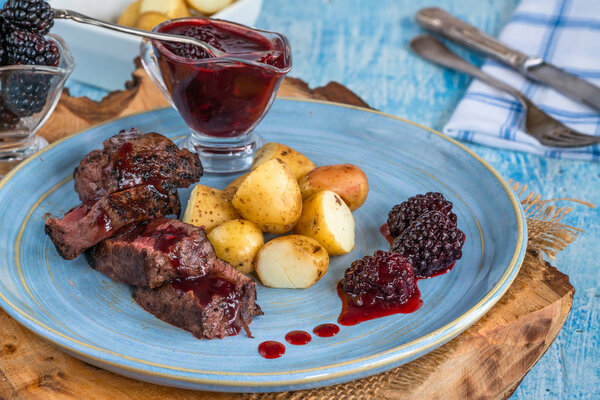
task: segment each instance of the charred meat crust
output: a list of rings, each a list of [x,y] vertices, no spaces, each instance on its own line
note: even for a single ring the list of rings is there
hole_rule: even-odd
[[[95,199],[106,194],[143,184],[151,183],[163,190],[173,190],[179,187],[186,187],[198,181],[203,174],[203,170],[199,157],[185,149],[180,149],[169,139],[157,133],[149,133],[145,134],[133,128],[126,131],[125,130],[103,142],[103,149],[90,152],[80,163],[74,171],[74,187],[82,201]]]

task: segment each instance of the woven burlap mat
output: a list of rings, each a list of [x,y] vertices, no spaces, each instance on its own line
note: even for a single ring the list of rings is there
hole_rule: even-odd
[[[246,394],[241,397],[245,400],[329,400],[396,399],[403,393],[420,384],[427,375],[423,373],[424,368],[433,369],[447,358],[452,351],[460,342],[458,337],[441,347],[410,363],[387,372],[339,385],[315,389],[290,392],[255,394]],[[590,203],[580,200],[568,198],[561,198],[542,200],[540,196],[528,191],[528,186],[510,181],[512,186],[521,201],[527,219],[528,237],[527,251],[521,269],[525,271],[534,268],[537,263],[544,263],[544,256],[550,259],[554,259],[557,253],[562,250],[575,239],[582,229],[561,223],[562,219],[572,211],[572,207],[558,207],[557,202],[573,203],[593,207]]]

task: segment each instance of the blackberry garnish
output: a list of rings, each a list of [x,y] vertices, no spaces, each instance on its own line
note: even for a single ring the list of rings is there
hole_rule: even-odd
[[[5,131],[13,130],[16,127],[20,120],[20,118],[0,101],[0,130]]]
[[[429,192],[424,195],[419,194],[410,198],[406,201],[400,204],[394,206],[388,215],[388,224],[391,236],[396,237],[398,236],[415,221],[418,217],[426,212],[435,210],[441,212],[446,216],[454,223],[456,223],[456,216],[452,211],[452,203],[445,199],[441,193],[433,192]]]
[[[412,265],[405,257],[400,254],[379,250],[372,256],[366,256],[361,259],[354,261],[346,271],[342,284],[342,289],[351,296],[353,302],[359,306],[372,306],[378,300],[394,302],[399,304],[407,302],[416,290],[415,277]]]
[[[41,111],[46,103],[51,85],[51,77],[40,73],[35,73],[20,71],[12,71],[8,76],[3,79],[3,86],[2,93],[5,105],[13,112],[20,117],[27,117]]]
[[[52,7],[46,1],[40,0],[8,0],[0,12],[3,18],[3,31],[7,34],[16,30],[25,30],[31,32],[35,32],[43,35],[47,34],[54,23]]]
[[[413,267],[416,276],[422,278],[429,277],[446,270],[456,261],[462,257],[462,247],[465,241],[465,234],[458,229],[456,223],[439,211],[429,211],[419,217],[399,236],[394,239],[391,247],[391,251],[401,254],[409,260]]]
[[[1,34],[0,36],[0,66],[2,66],[6,65],[6,54],[5,47],[4,38]]]
[[[46,40],[41,34],[18,30],[9,34],[5,42],[5,46],[7,63],[11,65],[38,65],[57,66],[59,62],[59,51],[57,46],[53,41]]]

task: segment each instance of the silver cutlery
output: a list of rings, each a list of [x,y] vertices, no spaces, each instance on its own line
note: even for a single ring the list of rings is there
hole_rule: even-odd
[[[439,8],[432,7],[420,10],[416,15],[416,20],[423,28],[433,31],[450,39],[494,58],[513,68],[528,78],[549,86],[564,94],[600,111],[600,88],[593,85],[565,71],[547,63],[539,57],[532,57],[510,48],[494,38]]]
[[[151,39],[154,39],[163,41],[194,45],[203,49],[213,56],[218,57],[225,55],[225,53],[210,44],[195,38],[182,35],[178,35],[146,31],[139,29],[128,27],[99,20],[79,13],[71,10],[61,9],[53,9],[54,19],[62,19],[71,20],[80,23],[92,25],[124,33]]]
[[[512,95],[522,104],[525,114],[524,130],[539,141],[543,145],[555,147],[581,147],[600,143],[600,137],[583,134],[567,127],[541,110],[520,92],[501,81],[489,75],[470,63],[459,57],[433,36],[426,35],[419,35],[411,40],[410,47],[416,54],[432,62],[470,75],[496,88]]]

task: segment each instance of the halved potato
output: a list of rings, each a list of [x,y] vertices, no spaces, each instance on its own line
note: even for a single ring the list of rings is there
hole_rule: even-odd
[[[223,191],[199,184],[197,184],[192,191],[182,221],[197,226],[204,226],[207,232],[211,231],[215,227],[227,221],[240,218],[240,216],[224,193]]]
[[[131,27],[136,27],[140,14],[140,10],[141,0],[136,0],[130,4],[122,13],[119,18],[117,22],[118,24]]]
[[[169,19],[186,17],[190,16],[189,10],[185,0],[141,0],[140,9],[140,13],[142,14],[150,12],[155,12],[160,13],[164,15]]]
[[[329,190],[338,194],[346,203],[352,211],[356,210],[365,202],[369,190],[367,177],[363,171],[355,165],[351,164],[339,164],[337,165],[322,166],[312,170],[299,180],[299,185],[302,193],[303,199],[309,197],[318,192],[325,190]]]
[[[329,257],[326,251],[316,240],[300,235],[290,235],[276,238],[266,243],[259,251],[255,259],[255,269],[264,286],[276,288],[306,288],[311,286],[319,280],[327,271],[329,263]]]
[[[291,169],[297,179],[299,179],[316,167],[313,162],[301,153],[285,145],[277,143],[265,143],[255,154],[251,169],[252,170],[272,159],[278,158],[285,162]]]
[[[150,31],[156,26],[163,22],[164,22],[170,19],[167,16],[158,12],[147,12],[140,15],[139,20],[138,18],[136,27],[143,30]]]
[[[302,214],[294,228],[294,233],[308,236],[318,241],[327,251],[329,255],[336,255],[348,253],[354,248],[355,236],[355,222],[351,211],[338,194],[331,191],[323,191],[313,195],[304,201]]]
[[[215,250],[217,257],[228,262],[239,271],[246,274],[254,271],[254,260],[257,253],[264,243],[264,239],[263,232],[256,225],[249,221],[242,219],[235,219],[223,223],[217,226],[208,233],[207,236]]]
[[[300,216],[302,209],[302,199],[298,184],[290,168],[280,159],[272,159],[258,167],[245,178],[239,187],[232,200],[232,204],[242,217],[255,223],[263,232],[278,233],[285,233],[292,228]]]
[[[235,0],[187,0],[189,6],[197,11],[206,15],[210,15],[215,13],[221,10],[231,4]]]
[[[245,173],[247,174],[242,175],[227,185],[224,191],[225,195],[232,200],[234,196],[242,182],[244,181],[249,174],[250,173]]]

